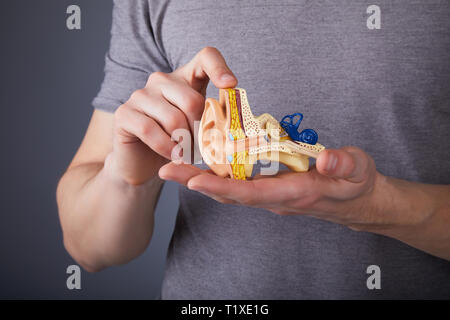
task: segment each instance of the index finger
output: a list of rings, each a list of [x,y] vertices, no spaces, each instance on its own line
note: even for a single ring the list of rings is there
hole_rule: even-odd
[[[226,88],[235,87],[237,84],[237,79],[227,64],[223,56],[218,49],[211,47],[206,47],[199,52],[188,64],[174,71],[174,74],[179,75],[193,88],[199,92],[205,94],[206,88],[210,79],[217,88]]]
[[[303,197],[307,195],[312,182],[305,173],[301,179],[299,174],[292,173],[280,174],[274,177],[267,177],[260,179],[248,180],[244,181],[227,178],[223,178],[209,173],[202,173],[192,177],[186,182],[189,189],[216,195],[239,202],[246,205],[255,206],[265,206],[278,205],[281,203]]]

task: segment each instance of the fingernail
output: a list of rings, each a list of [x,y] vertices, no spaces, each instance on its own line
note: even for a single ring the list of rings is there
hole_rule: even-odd
[[[235,79],[232,75],[228,74],[223,74],[220,78],[221,81],[226,82],[230,82],[235,80]]]
[[[328,172],[333,172],[335,169],[337,164],[338,158],[334,155],[331,153],[330,152],[329,157],[326,170]]]

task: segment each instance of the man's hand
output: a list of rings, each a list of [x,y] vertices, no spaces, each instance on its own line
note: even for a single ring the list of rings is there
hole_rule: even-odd
[[[172,131],[180,128],[191,129],[194,120],[200,119],[204,106],[204,94],[210,79],[218,89],[235,86],[237,82],[219,51],[213,48],[205,48],[196,55],[191,62],[169,74],[157,72],[151,75],[145,88],[135,91],[128,101],[113,115],[97,110],[94,113],[84,140],[71,164],[59,183],[57,196],[60,218],[64,236],[64,243],[68,251],[86,270],[97,271],[109,266],[125,263],[136,257],[144,251],[152,237],[154,217],[154,211],[162,185],[157,173],[161,166],[170,159],[172,149],[175,144],[171,139]]]
[[[177,129],[186,129],[192,132],[194,121],[200,120],[204,108],[205,92],[210,79],[217,88],[235,87],[237,81],[220,52],[216,48],[207,47],[202,50],[187,64],[171,73],[158,72],[151,74],[145,87],[133,93],[128,101],[123,105],[119,107],[115,114],[115,131],[113,151],[108,159],[115,174],[130,184],[135,185],[142,184],[157,174],[158,169],[171,158],[171,152],[176,144],[171,138],[173,131]]]
[[[337,150],[327,149],[320,153],[315,166],[305,173],[281,172],[275,176],[258,176],[251,180],[243,181],[219,177],[208,171],[204,171],[190,165],[169,163],[160,169],[159,174],[162,179],[176,181],[192,190],[198,191],[222,203],[242,205],[263,208],[280,215],[306,215],[345,225],[354,230],[373,232],[394,238],[434,255],[450,260],[450,186],[415,183],[384,176],[378,172],[373,159],[361,149],[354,147],[345,147]]]
[[[357,224],[379,220],[379,217],[373,217],[368,205],[373,195],[377,179],[380,179],[380,175],[376,170],[375,164],[372,158],[360,149],[353,147],[346,147],[338,150],[325,150],[320,153],[315,166],[309,172],[303,173],[284,171],[275,176],[258,176],[251,180],[245,181],[222,178],[207,171],[203,171],[193,166],[170,163],[160,169],[160,178],[168,180],[174,180],[185,185],[190,189],[206,194],[220,202],[238,204],[266,209],[278,214],[306,214],[343,224]]]

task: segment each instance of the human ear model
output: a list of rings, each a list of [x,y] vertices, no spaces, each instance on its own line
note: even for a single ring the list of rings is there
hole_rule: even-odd
[[[317,143],[318,135],[313,129],[306,129],[299,133],[298,128],[303,118],[302,114],[298,113],[285,116],[280,123],[274,117],[267,113],[255,117],[252,113],[245,90],[239,88],[219,89],[219,101],[209,97],[205,103],[205,107],[200,124],[198,138],[200,152],[207,165],[218,175],[224,177],[230,176],[235,179],[244,180],[251,176],[254,163],[259,160],[277,161],[284,164],[290,169],[297,172],[306,172],[309,168],[309,157],[317,158],[318,155],[325,147]]]

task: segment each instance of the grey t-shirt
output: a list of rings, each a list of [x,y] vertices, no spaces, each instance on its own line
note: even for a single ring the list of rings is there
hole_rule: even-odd
[[[106,58],[105,79],[100,92],[93,103],[95,108],[113,112],[135,90],[144,86],[149,74],[155,71],[171,71],[185,64],[204,46],[215,46],[220,50],[239,79],[239,86],[247,90],[249,101],[255,114],[268,112],[278,118],[290,113],[302,112],[305,116],[302,126],[318,130],[321,143],[330,148],[352,145],[360,147],[372,155],[381,173],[403,179],[438,184],[450,184],[450,2],[446,0],[377,0],[381,15],[381,29],[368,28],[377,22],[368,18],[375,13],[366,11],[373,1],[320,0],[269,0],[127,1],[117,0],[115,4],[111,46]],[[222,204],[182,187],[180,191],[180,207],[169,251],[161,298],[252,299],[419,298],[450,298],[450,262],[434,257],[393,239],[369,233],[353,231],[343,226],[304,216],[278,216],[265,210]],[[367,267],[375,264],[381,268],[381,290],[369,290],[366,285]],[[218,97],[218,90],[210,85],[207,96]]]

